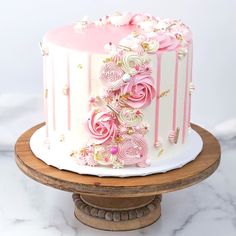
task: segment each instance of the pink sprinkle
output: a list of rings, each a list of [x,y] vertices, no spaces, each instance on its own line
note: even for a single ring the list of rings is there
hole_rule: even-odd
[[[94,97],[90,97],[89,100],[90,103],[94,103],[96,101]]]
[[[137,64],[135,67],[136,71],[139,71],[140,68]]]
[[[108,159],[110,158],[106,157],[103,159],[107,162],[110,160]]]
[[[137,114],[135,115],[139,115],[143,113],[139,110],[138,109],[135,113]]]

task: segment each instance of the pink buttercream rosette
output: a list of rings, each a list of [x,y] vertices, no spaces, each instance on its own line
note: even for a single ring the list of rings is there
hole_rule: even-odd
[[[134,134],[132,135],[126,135],[124,136],[124,140],[120,143],[118,145],[118,153],[117,157],[118,161],[119,161],[125,165],[136,165],[142,167],[148,166],[146,162],[147,160],[148,149],[147,144],[145,140],[142,135],[138,134]]]
[[[101,112],[93,111],[92,111],[91,115],[86,124],[89,133],[94,140],[94,144],[102,144],[109,143],[115,136],[117,132],[116,117],[115,119],[114,115],[109,112],[99,111]]]
[[[133,108],[144,108],[151,104],[152,99],[155,97],[155,91],[153,78],[151,77],[150,73],[141,73],[143,74],[138,74],[132,77],[131,81],[123,86],[122,85],[121,90],[120,89],[121,94],[130,94],[127,98],[125,102],[128,105]]]

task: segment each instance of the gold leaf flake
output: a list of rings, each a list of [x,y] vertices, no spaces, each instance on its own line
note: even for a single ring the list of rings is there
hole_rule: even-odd
[[[60,143],[61,142],[64,142],[65,140],[65,135],[63,134],[61,134],[59,138]]]
[[[65,96],[67,96],[69,93],[69,87],[66,85],[65,85],[62,91]]]
[[[159,98],[163,97],[168,95],[170,91],[170,89],[166,90],[160,93]]]
[[[83,65],[82,64],[78,64],[77,67],[77,68],[82,69],[83,69]]]
[[[45,89],[44,96],[46,99],[48,96],[48,89]]]

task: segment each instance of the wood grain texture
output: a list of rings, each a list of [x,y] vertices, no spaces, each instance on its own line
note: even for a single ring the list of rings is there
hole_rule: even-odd
[[[220,146],[216,138],[206,130],[196,125],[192,124],[192,128],[203,138],[203,149],[196,159],[179,169],[173,170],[165,173],[155,174],[143,177],[130,177],[126,178],[108,177],[98,177],[86,175],[81,175],[73,172],[65,171],[49,166],[34,156],[30,149],[29,142],[30,138],[35,131],[44,124],[40,124],[25,132],[17,141],[15,146],[16,162],[20,169],[27,175],[33,179],[43,184],[59,189],[71,192],[78,193],[85,195],[90,195],[116,197],[127,197],[150,196],[177,190],[182,189],[197,183],[203,180],[212,174],[218,166],[220,162],[220,157],[221,153]]]

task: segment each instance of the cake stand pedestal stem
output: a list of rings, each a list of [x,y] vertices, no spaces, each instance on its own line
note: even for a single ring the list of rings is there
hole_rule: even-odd
[[[75,215],[78,220],[85,224],[90,226],[94,228],[113,231],[124,231],[136,229],[144,227],[149,225],[153,223],[158,220],[161,214],[161,208],[160,204],[161,200],[161,195],[150,196],[118,198],[119,197],[103,197],[86,195],[82,195],[74,193],[72,196],[75,204]]]

